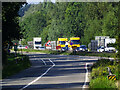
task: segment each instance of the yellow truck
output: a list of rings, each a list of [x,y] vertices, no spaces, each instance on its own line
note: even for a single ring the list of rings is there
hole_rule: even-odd
[[[80,46],[80,37],[71,37],[70,40],[70,42],[68,46],[70,49],[70,50],[74,50],[74,49],[78,50]]]
[[[67,41],[68,43],[68,38],[58,38],[57,45],[58,48],[56,48],[57,50],[64,51],[66,50],[66,45],[65,45]]]

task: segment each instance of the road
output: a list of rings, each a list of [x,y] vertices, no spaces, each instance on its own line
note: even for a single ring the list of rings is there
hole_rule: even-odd
[[[62,89],[60,90],[67,89],[76,89],[74,88],[80,89],[78,88],[82,89],[86,87],[87,89],[89,82],[88,76],[89,72],[89,69],[90,65],[98,60],[98,57],[81,56],[75,55],[57,55],[39,54],[27,54],[30,58],[30,60],[32,64],[33,65],[29,68],[20,72],[17,74],[2,80],[2,86],[3,90],[10,89],[14,90],[15,89],[19,90],[28,89],[53,89]]]

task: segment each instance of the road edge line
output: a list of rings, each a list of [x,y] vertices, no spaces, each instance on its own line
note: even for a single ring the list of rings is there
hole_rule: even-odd
[[[84,90],[84,89],[86,85],[87,80],[88,82],[88,72],[87,65],[90,63],[86,63],[85,70],[86,68],[86,73],[84,85],[83,84],[82,90]]]

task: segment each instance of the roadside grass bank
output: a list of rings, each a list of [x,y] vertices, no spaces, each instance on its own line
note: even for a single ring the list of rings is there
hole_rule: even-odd
[[[26,69],[31,66],[29,59],[29,57],[25,55],[20,55],[19,52],[15,58],[15,54],[13,53],[9,53],[11,54],[7,55],[8,57],[8,61],[6,65],[3,65],[2,72],[2,77],[3,79],[8,77],[9,76],[13,75],[25,69]]]
[[[92,71],[90,75],[90,85],[89,83],[90,90],[97,88],[99,88],[106,89],[104,88],[109,89],[114,89],[112,90],[119,88],[120,90],[120,87],[118,83],[120,82],[120,72],[119,67],[120,69],[120,64],[114,60],[115,61],[111,61],[108,59],[102,59],[98,60],[95,64],[93,64],[92,68],[91,66]],[[107,76],[109,75],[109,73],[107,68],[108,66],[111,70],[112,74],[116,75],[116,80],[109,80]]]
[[[96,56],[103,57],[107,57],[110,58],[108,57],[115,58],[116,58],[116,53],[112,53],[102,52],[103,53],[97,52],[75,52],[69,51],[63,52],[50,50],[38,50],[28,49],[24,49],[21,51],[30,52],[39,52],[48,54],[52,54],[59,55],[57,54],[64,55],[74,55],[87,56]],[[22,50],[17,50],[20,51]]]

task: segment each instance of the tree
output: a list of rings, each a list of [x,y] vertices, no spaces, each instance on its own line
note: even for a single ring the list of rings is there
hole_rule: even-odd
[[[7,58],[6,54],[6,50],[5,52],[6,48],[8,42],[9,43],[14,39],[20,39],[22,37],[22,33],[21,35],[18,23],[18,12],[20,8],[24,3],[10,2],[3,2],[2,5],[2,51],[3,55],[2,53],[3,58],[2,56],[3,64],[6,64],[7,62],[6,56]]]

